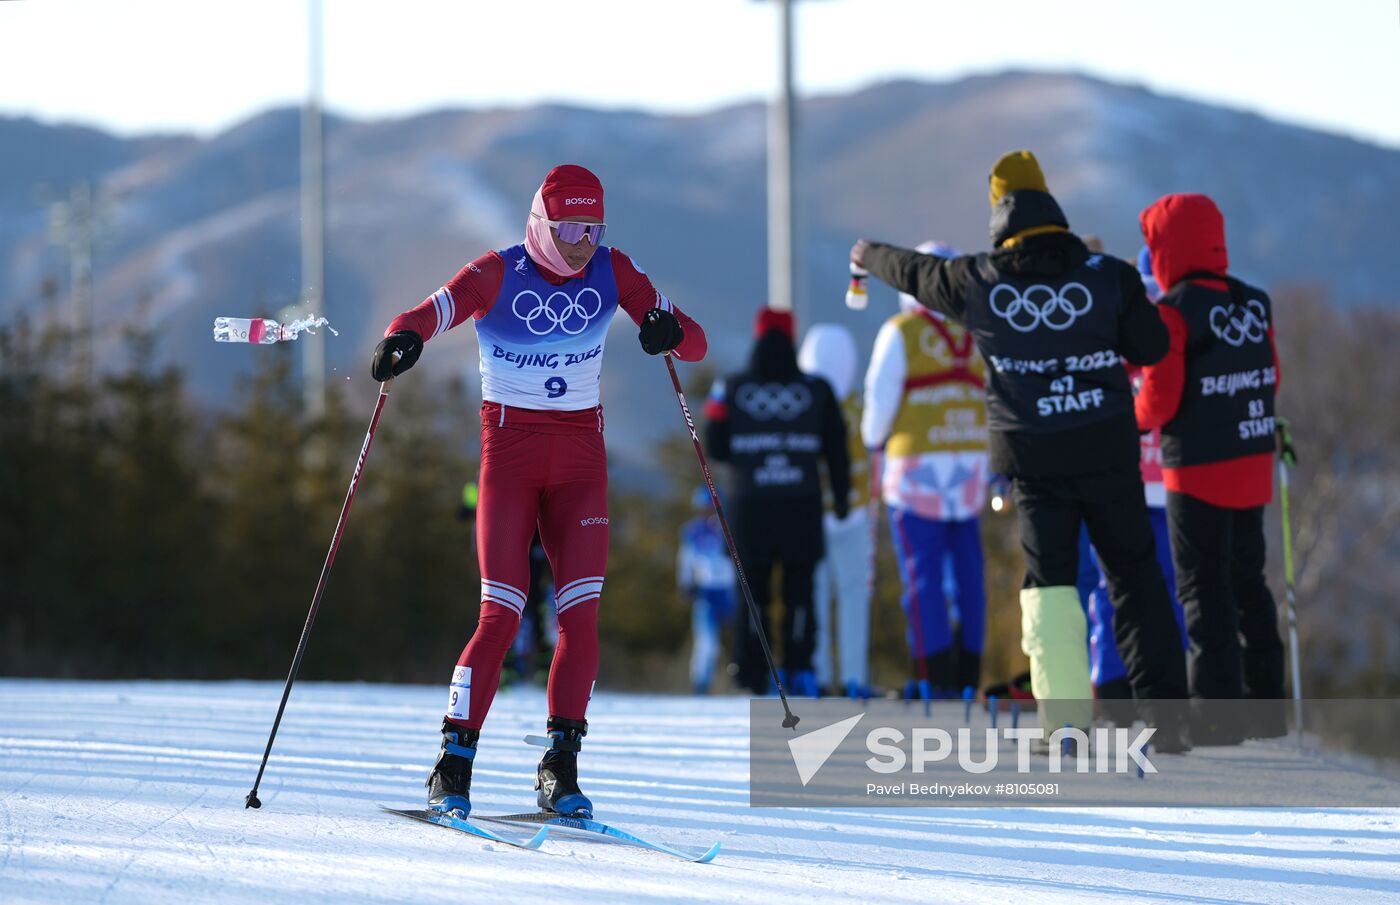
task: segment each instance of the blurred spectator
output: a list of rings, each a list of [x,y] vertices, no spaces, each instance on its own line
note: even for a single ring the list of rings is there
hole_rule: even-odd
[[[1271,301],[1265,292],[1229,276],[1223,217],[1211,198],[1198,194],[1171,194],[1159,199],[1142,213],[1141,221],[1157,283],[1165,292],[1158,306],[1171,338],[1167,356],[1146,370],[1135,410],[1142,429],[1160,428],[1171,544],[1190,643],[1188,673],[1192,698],[1283,698],[1283,645],[1278,631],[1276,605],[1265,579],[1264,506],[1272,499],[1275,395],[1279,376]],[[1275,736],[1284,732],[1282,711],[1261,708],[1258,725],[1200,725],[1192,729],[1203,743],[1232,743],[1250,735]]]
[[[677,584],[692,606],[692,653],[689,677],[696,695],[709,692],[713,677],[715,664],[720,651],[722,629],[736,614],[736,576],[721,526],[707,487],[701,485],[693,493],[692,504],[698,514],[682,527],[677,560]]]
[[[870,459],[860,439],[861,397],[856,390],[857,356],[856,342],[847,327],[835,324],[815,324],[806,333],[797,359],[803,372],[825,378],[840,405],[847,432],[851,479],[848,515],[841,519],[834,514],[834,501],[828,500],[824,521],[825,554],[815,572],[814,609],[817,631],[814,665],[818,686],[856,697],[869,694],[870,588],[869,580],[871,532],[866,507],[869,499]],[[833,640],[838,655],[839,677],[832,661]]]
[[[781,567],[783,609],[780,676],[795,694],[816,694],[818,690],[812,663],[815,634],[812,606],[814,569],[824,553],[820,464],[824,458],[832,493],[834,514],[843,520],[849,512],[850,472],[846,431],[840,407],[829,384],[822,378],[803,374],[797,364],[792,314],[764,307],[755,322],[756,341],[746,370],[717,381],[706,404],[706,445],[711,457],[733,466],[732,531],[767,637],[773,567]],[[760,643],[747,618],[736,619],[737,682],[759,695],[771,688]]]

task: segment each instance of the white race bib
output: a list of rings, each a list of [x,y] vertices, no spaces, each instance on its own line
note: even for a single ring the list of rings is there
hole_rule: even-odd
[[[469,720],[470,708],[471,667],[459,665],[455,667],[449,691],[449,701],[446,715],[450,718],[456,720]]]

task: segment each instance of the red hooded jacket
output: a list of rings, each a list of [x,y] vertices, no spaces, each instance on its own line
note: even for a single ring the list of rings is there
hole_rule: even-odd
[[[1198,194],[1165,195],[1141,213],[1140,222],[1151,254],[1153,275],[1165,294],[1189,272],[1228,273],[1228,257],[1222,216],[1211,198]],[[1267,504],[1272,498],[1272,453],[1263,453],[1197,465],[1162,469],[1166,488],[1223,508],[1251,508]],[[1174,419],[1181,402],[1185,379],[1188,327],[1178,310],[1162,305],[1157,309],[1170,335],[1169,351],[1161,361],[1144,369],[1142,386],[1135,400],[1135,410],[1140,430],[1159,428]],[[1268,331],[1276,372],[1279,365],[1272,322]],[[1221,281],[1199,280],[1202,285],[1223,291],[1228,287]]]

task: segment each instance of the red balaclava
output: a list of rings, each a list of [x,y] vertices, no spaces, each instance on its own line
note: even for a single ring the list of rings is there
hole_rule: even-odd
[[[1226,275],[1229,265],[1223,216],[1213,201],[1207,195],[1192,193],[1177,193],[1163,196],[1141,213],[1140,223],[1150,253],[1152,273],[1162,292],[1167,292],[1188,273],[1200,271]]]
[[[598,178],[589,170],[577,165],[566,164],[552,168],[533,198],[531,212],[537,216],[527,217],[527,229],[525,241],[527,252],[535,263],[562,277],[574,277],[581,271],[571,269],[556,248],[549,227],[541,218],[557,221],[589,216],[604,220],[603,188]]]

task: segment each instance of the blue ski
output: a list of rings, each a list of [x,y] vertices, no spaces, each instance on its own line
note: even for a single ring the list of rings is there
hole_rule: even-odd
[[[511,823],[525,823],[564,827],[597,834],[695,863],[709,863],[718,855],[722,842],[715,842],[709,850],[698,856],[688,854],[664,845],[647,840],[626,831],[590,818],[540,812],[510,815],[482,816],[483,820]]]
[[[550,831],[547,826],[542,826],[532,838],[524,841],[518,841],[499,835],[472,822],[449,813],[423,809],[397,809],[380,805],[382,810],[409,818],[455,830],[484,839],[528,850],[534,850],[539,848]]]

